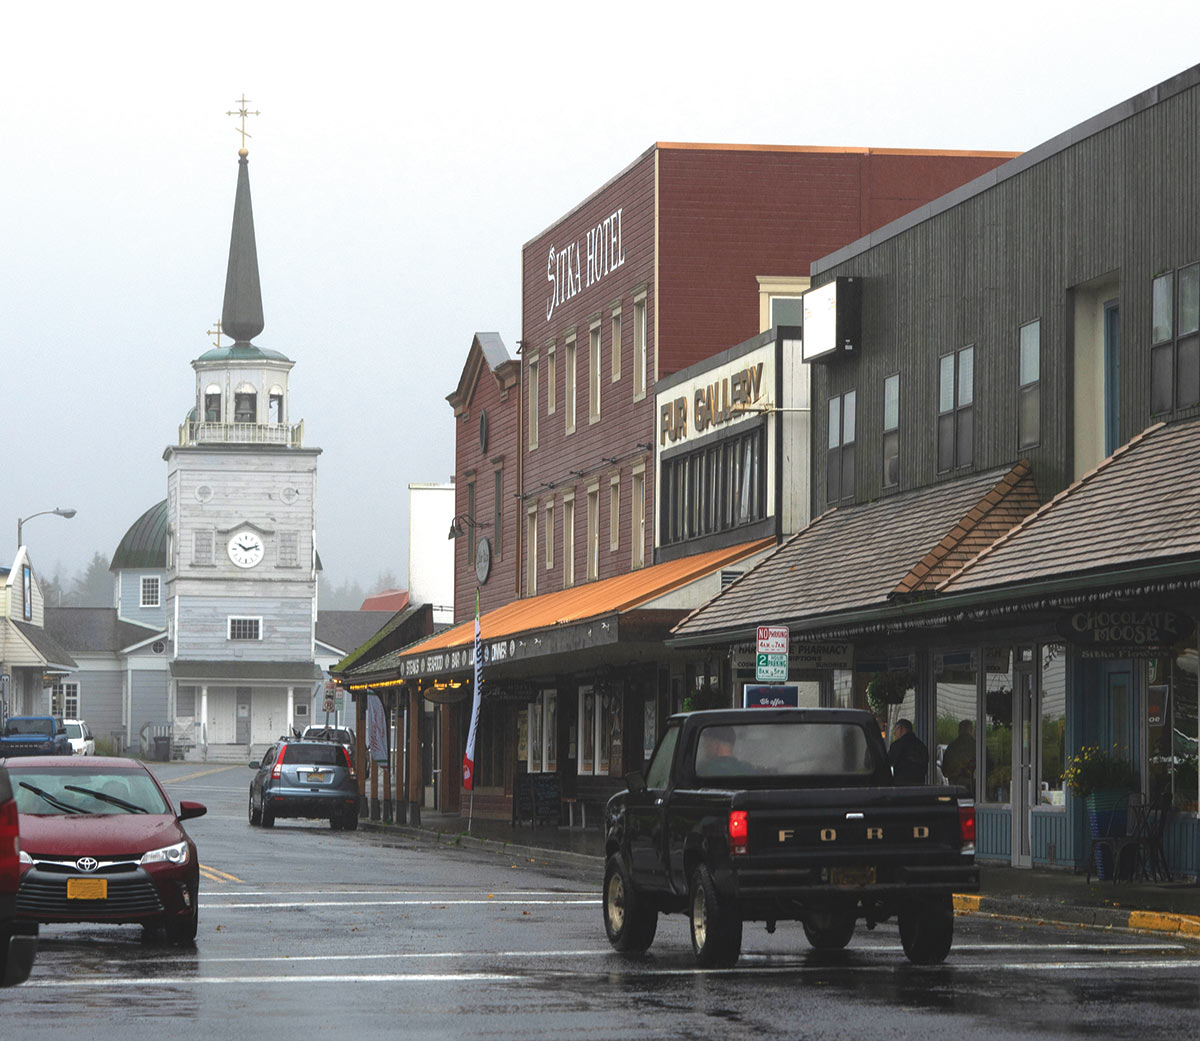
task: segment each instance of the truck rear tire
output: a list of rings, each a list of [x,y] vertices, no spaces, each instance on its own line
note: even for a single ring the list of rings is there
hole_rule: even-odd
[[[657,909],[646,906],[646,901],[637,894],[621,855],[614,853],[606,860],[603,895],[603,909],[606,934],[613,948],[624,953],[642,953],[650,947],[656,934],[658,915]]]
[[[814,913],[804,920],[803,926],[806,937],[813,948],[820,951],[843,950],[849,943],[855,930],[856,920],[854,912],[823,911]]]
[[[703,967],[732,967],[740,956],[743,920],[736,913],[723,906],[707,867],[702,864],[693,872],[690,889],[690,930],[693,949],[697,964]]]
[[[953,900],[949,893],[941,896],[911,899],[899,912],[898,920],[901,942],[907,958],[914,964],[927,965],[938,964],[944,961],[952,947],[954,920]]]

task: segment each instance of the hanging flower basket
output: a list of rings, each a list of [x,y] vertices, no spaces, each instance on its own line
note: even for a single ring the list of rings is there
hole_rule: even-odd
[[[885,672],[875,673],[867,685],[865,694],[868,705],[873,713],[878,716],[885,715],[888,707],[902,703],[907,693],[915,684],[911,673],[906,672]]]

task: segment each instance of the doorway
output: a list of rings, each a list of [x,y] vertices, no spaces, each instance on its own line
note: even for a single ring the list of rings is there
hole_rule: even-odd
[[[438,795],[441,770],[441,737],[440,714],[443,707],[423,699],[423,710],[420,721],[423,791],[423,808],[434,810],[440,809]]]
[[[1032,646],[1017,646],[1014,667],[1012,737],[1012,777],[1011,800],[1012,811],[1011,862],[1013,867],[1028,868],[1032,866],[1031,840],[1033,807],[1038,804],[1039,779],[1037,775],[1036,750],[1037,746],[1038,694],[1036,649]]]

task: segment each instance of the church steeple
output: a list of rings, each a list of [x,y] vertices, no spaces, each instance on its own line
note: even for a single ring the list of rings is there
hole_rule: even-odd
[[[223,332],[233,337],[236,345],[247,344],[264,329],[264,322],[248,172],[248,153],[244,146],[239,151],[239,167],[224,298],[221,321]]]

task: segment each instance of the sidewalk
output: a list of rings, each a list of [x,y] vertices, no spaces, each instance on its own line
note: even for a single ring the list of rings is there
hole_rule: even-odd
[[[1168,883],[1087,881],[1085,875],[1061,870],[1023,870],[981,861],[981,892],[955,896],[955,907],[960,913],[998,916],[1041,923],[1057,923],[1082,928],[1120,929],[1159,934],[1200,942],[1200,885],[1188,880]],[[512,826],[506,822],[473,820],[468,833],[466,818],[423,811],[421,827],[360,820],[360,828],[399,833],[434,842],[502,849],[530,858],[558,860],[594,868],[599,877],[603,856],[603,837],[598,827],[583,828]]]

